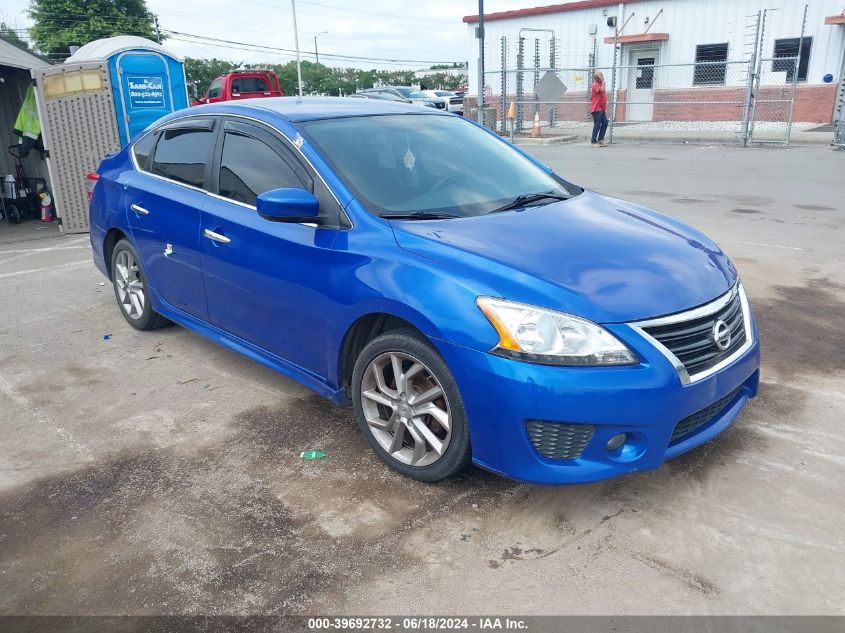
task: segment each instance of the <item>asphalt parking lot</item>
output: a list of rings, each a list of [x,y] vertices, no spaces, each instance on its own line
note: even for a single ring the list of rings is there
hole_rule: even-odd
[[[721,437],[652,471],[592,485],[553,488],[522,485],[475,469],[439,486],[415,483],[389,471],[371,454],[354,424],[352,409],[336,409],[301,387],[178,326],[144,334],[129,328],[118,311],[111,289],[92,265],[86,236],[58,236],[32,222],[0,235],[0,614],[423,614],[845,614],[845,533],[841,490],[845,476],[845,344],[841,333],[845,319],[845,154],[824,148],[756,149],[634,145],[597,149],[579,144],[530,148],[535,155],[578,184],[657,208],[692,224],[714,238],[733,258],[745,282],[761,331],[763,361],[761,394]],[[301,450],[326,449],[328,458],[304,462]]]

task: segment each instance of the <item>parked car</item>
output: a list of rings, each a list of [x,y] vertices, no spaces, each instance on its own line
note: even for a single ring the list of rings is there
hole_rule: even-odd
[[[382,100],[406,103],[412,103],[412,101],[388,92],[359,92],[348,96],[355,98],[378,99]]]
[[[340,406],[351,400],[360,430],[378,457],[404,475],[429,482],[449,477],[470,463],[525,481],[548,483],[586,482],[659,467],[661,463],[708,440],[728,427],[759,388],[758,335],[746,292],[729,257],[702,233],[654,210],[580,188],[478,124],[433,109],[372,99],[283,98],[178,111],[165,117],[100,165],[90,205],[91,239],[95,264],[112,281],[119,309],[132,328],[149,331],[173,321],[296,380]],[[133,380],[143,380],[143,367],[134,367]]]
[[[408,87],[388,87],[384,86],[382,87],[372,88],[359,91],[359,94],[389,94],[409,101],[415,104],[440,109],[447,109],[447,102],[443,99],[430,97],[421,91]]]
[[[447,107],[448,111],[460,114],[463,114],[463,96],[460,96],[452,92],[443,90],[423,90],[422,92],[428,96],[434,98],[443,98],[447,103]]]
[[[204,96],[196,100],[195,105],[251,98],[280,97],[284,95],[280,87],[279,78],[275,72],[267,70],[247,70],[243,71],[235,71],[218,77],[213,80]]]

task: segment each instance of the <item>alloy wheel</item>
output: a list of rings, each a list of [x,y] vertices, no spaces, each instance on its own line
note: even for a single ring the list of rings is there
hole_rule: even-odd
[[[145,305],[145,293],[139,265],[134,256],[129,250],[123,250],[118,253],[115,263],[115,283],[117,287],[119,301],[124,311],[129,318],[136,320],[140,319],[143,314]]]
[[[391,457],[404,464],[415,467],[428,466],[436,462],[443,456],[451,440],[452,426],[451,410],[444,390],[439,380],[425,364],[408,354],[400,352],[385,352],[373,359],[363,373],[361,385],[361,403],[365,419],[373,436],[379,444]]]

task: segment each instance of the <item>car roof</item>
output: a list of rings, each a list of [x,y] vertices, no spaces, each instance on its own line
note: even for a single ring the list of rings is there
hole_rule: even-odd
[[[276,114],[292,122],[358,116],[368,116],[388,114],[407,114],[446,115],[445,112],[401,102],[373,99],[333,97],[269,97],[208,104],[190,108],[191,113],[224,114],[247,114],[251,111],[259,110]],[[175,113],[184,115],[186,111],[182,110]],[[167,118],[178,118],[172,115]]]

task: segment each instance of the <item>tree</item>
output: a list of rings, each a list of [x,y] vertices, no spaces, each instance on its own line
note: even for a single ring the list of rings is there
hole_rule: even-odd
[[[28,13],[35,23],[30,31],[34,43],[38,50],[49,55],[68,55],[70,46],[75,45],[80,46],[98,39],[120,35],[136,35],[156,40],[155,16],[147,9],[145,0],[32,0]]]
[[[4,21],[0,21],[0,37],[21,49],[29,51],[29,47],[25,41],[18,36],[18,31]]]
[[[413,85],[417,83],[414,71],[406,70],[364,70],[352,68],[333,68],[306,60],[302,60],[301,65],[303,93],[307,95],[326,95],[335,96],[352,94],[360,90],[378,85]],[[244,65],[223,60],[187,58],[185,62],[186,76],[189,86],[195,86],[199,97],[205,93],[209,84],[215,77],[239,69],[270,69],[278,75],[282,92],[290,97],[298,94],[296,62],[290,61],[284,64],[254,64]],[[424,87],[453,89],[463,84],[465,77],[450,75],[446,73],[434,73],[420,80]]]

